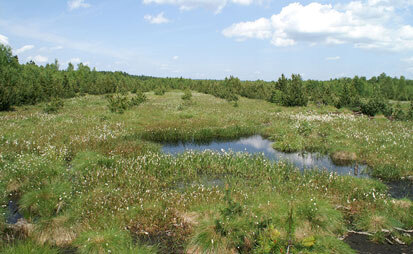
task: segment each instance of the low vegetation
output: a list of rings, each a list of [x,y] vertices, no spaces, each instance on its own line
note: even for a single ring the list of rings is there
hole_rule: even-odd
[[[79,253],[223,253],[286,253],[287,249],[292,253],[355,253],[340,238],[350,230],[371,232],[373,241],[383,241],[391,236],[409,244],[413,240],[398,229],[413,229],[413,202],[407,199],[393,199],[388,194],[386,185],[377,179],[363,179],[314,170],[301,172],[287,162],[274,163],[262,156],[242,154],[206,152],[199,153],[189,152],[174,157],[160,152],[160,145],[154,142],[172,142],[187,141],[205,142],[215,139],[230,139],[258,133],[273,140],[275,149],[286,151],[315,151],[330,155],[337,159],[369,164],[372,175],[385,179],[396,179],[413,175],[411,156],[413,149],[413,121],[393,121],[380,115],[373,118],[353,113],[350,109],[316,104],[309,101],[307,107],[285,107],[259,99],[238,98],[238,108],[224,99],[192,91],[189,100],[186,92],[174,90],[158,96],[154,92],[116,93],[112,98],[121,97],[127,106],[121,115],[110,109],[110,100],[98,95],[87,95],[63,100],[65,105],[53,114],[44,113],[43,105],[16,107],[14,111],[0,113],[0,199],[5,219],[8,215],[6,210],[9,200],[16,200],[24,219],[21,226],[0,224],[1,233],[0,248],[3,253],[29,253],[34,250],[48,253],[69,250]],[[183,101],[190,101],[180,110]]]

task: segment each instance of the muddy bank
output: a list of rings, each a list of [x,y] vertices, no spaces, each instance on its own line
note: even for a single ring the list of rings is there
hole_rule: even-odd
[[[369,241],[368,236],[358,234],[354,234],[350,233],[344,241],[349,244],[351,248],[361,254],[400,254],[404,253],[407,254],[413,254],[413,244],[408,245],[390,244],[380,244]]]

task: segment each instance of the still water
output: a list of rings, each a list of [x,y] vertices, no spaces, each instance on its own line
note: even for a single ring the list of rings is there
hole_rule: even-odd
[[[340,175],[351,175],[361,177],[368,177],[368,174],[365,172],[367,167],[363,165],[358,165],[358,173],[355,175],[354,166],[343,166],[335,165],[329,156],[321,155],[317,153],[286,153],[278,151],[272,148],[273,142],[263,138],[259,135],[255,135],[247,138],[242,138],[232,141],[218,141],[207,144],[186,143],[172,144],[164,144],[162,149],[164,153],[177,154],[190,150],[195,151],[202,151],[209,150],[219,152],[223,151],[242,152],[253,154],[261,153],[270,160],[277,161],[283,160],[291,163],[302,170],[313,168],[317,168],[321,170],[326,170],[330,172],[334,172]]]

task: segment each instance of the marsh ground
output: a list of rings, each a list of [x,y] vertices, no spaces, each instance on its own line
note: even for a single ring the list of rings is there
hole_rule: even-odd
[[[408,243],[413,241],[399,229],[413,229],[413,205],[409,199],[390,199],[386,187],[380,180],[360,179],[320,172],[307,172],[303,174],[286,162],[273,163],[261,156],[210,153],[188,153],[175,157],[160,153],[160,146],[152,141],[163,141],[228,139],[258,133],[274,141],[274,148],[284,151],[314,151],[329,155],[341,161],[355,161],[369,165],[373,176],[391,180],[413,175],[413,122],[390,121],[382,117],[370,118],[330,107],[283,108],[264,101],[241,98],[237,106],[209,95],[194,93],[190,102],[181,100],[182,91],[171,91],[160,97],[148,92],[148,101],[122,114],[111,114],[103,97],[89,95],[66,100],[64,108],[55,114],[44,114],[41,105],[16,108],[15,112],[0,112],[0,186],[3,206],[11,199],[18,199],[20,208],[27,222],[23,235],[25,240],[13,246],[4,239],[2,244],[5,251],[11,251],[15,248],[47,248],[52,254],[57,248],[74,248],[81,253],[97,253],[110,250],[115,253],[154,252],[235,252],[275,253],[284,252],[289,244],[296,253],[352,253],[352,249],[338,238],[347,234],[347,229],[367,231],[373,234],[374,241],[382,241],[391,236]],[[224,185],[205,185],[205,179],[220,179]],[[12,237],[17,235],[2,223],[1,229]]]

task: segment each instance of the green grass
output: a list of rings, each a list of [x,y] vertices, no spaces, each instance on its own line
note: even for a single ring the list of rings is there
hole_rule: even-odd
[[[153,253],[155,249],[147,247],[133,246],[132,242],[132,238],[128,232],[114,229],[108,229],[101,231],[87,231],[82,233],[77,239],[74,245],[78,248],[78,252],[82,254],[107,253],[143,253],[141,254],[149,253]]]
[[[34,226],[23,245],[42,246],[47,249],[74,247],[81,253],[97,253],[112,250],[122,253],[133,253],[139,251],[167,253],[199,250],[207,253],[228,252],[260,253],[285,251],[290,240],[294,249],[303,253],[352,253],[348,246],[336,238],[346,234],[347,228],[372,232],[397,227],[409,229],[413,227],[413,203],[408,200],[394,200],[388,197],[386,186],[378,180],[356,178],[312,171],[301,172],[285,162],[273,163],[260,156],[214,152],[186,153],[175,157],[160,153],[160,145],[152,141],[167,142],[192,141],[205,142],[215,139],[231,139],[258,133],[275,140],[274,147],[284,151],[313,151],[325,154],[357,154],[355,160],[372,166],[372,175],[387,179],[393,179],[413,174],[413,170],[410,156],[413,152],[412,122],[392,122],[382,118],[371,119],[329,107],[283,108],[263,101],[240,98],[238,107],[215,97],[193,92],[191,102],[181,108],[183,91],[171,91],[161,96],[147,93],[148,101],[121,114],[110,113],[103,97],[89,95],[67,100],[57,114],[43,114],[41,105],[18,108],[13,112],[0,112],[0,184],[1,202],[4,206],[11,196],[17,199],[27,222]],[[18,248],[11,243],[4,242],[4,250]],[[230,191],[230,201],[226,190]]]
[[[6,254],[17,254],[15,253],[22,254],[30,254],[34,253],[39,254],[59,254],[58,249],[49,247],[50,246],[42,246],[32,241],[21,241],[16,243],[15,243],[6,247],[2,249],[0,249],[1,253]]]

